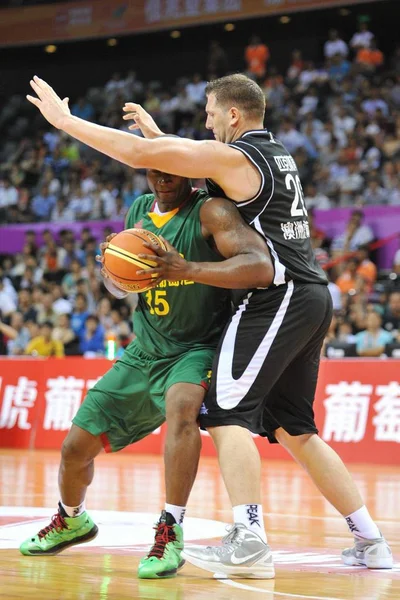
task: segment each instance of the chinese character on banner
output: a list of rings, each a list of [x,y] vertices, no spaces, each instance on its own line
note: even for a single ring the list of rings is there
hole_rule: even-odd
[[[200,13],[200,0],[185,0],[185,15],[188,16],[198,16]]]
[[[223,3],[223,10],[227,12],[240,11],[241,9],[241,0],[224,0]]]
[[[376,388],[376,395],[382,397],[374,405],[374,409],[377,414],[373,418],[373,423],[375,426],[375,440],[378,441],[400,442],[400,383],[393,381],[386,385],[378,385]]]
[[[173,19],[178,18],[182,15],[181,14],[179,3],[180,4],[179,0],[166,0],[165,13],[165,17]]]
[[[31,425],[28,421],[29,409],[34,406],[37,395],[37,382],[28,379],[27,377],[22,376],[18,378],[17,385],[6,385],[4,391],[3,402],[0,417],[0,428],[5,428],[10,429],[17,425],[19,429],[26,430],[31,429]]]
[[[47,380],[47,389],[45,394],[46,405],[43,428],[46,430],[69,430],[72,418],[74,417],[82,401],[82,393],[85,383],[83,379],[78,379],[72,376],[66,377],[60,376],[56,378]]]
[[[204,0],[204,12],[209,14],[216,13],[219,11],[219,0]]]
[[[144,7],[145,17],[145,21],[148,23],[158,22],[161,21],[161,0],[146,0]],[[136,224],[133,226],[141,228],[142,222]]]
[[[326,392],[328,396],[324,401],[326,412],[325,420],[322,437],[325,441],[348,442],[359,442],[364,438],[366,427],[369,408],[370,396],[372,392],[372,385],[368,384],[362,384],[358,381],[350,382],[343,381],[336,384],[328,384],[326,387]]]

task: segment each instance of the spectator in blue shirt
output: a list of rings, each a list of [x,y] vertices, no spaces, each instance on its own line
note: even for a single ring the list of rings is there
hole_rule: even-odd
[[[77,102],[72,106],[71,113],[74,115],[85,120],[92,120],[94,116],[94,109],[91,103],[86,100],[82,97],[77,100]]]
[[[386,344],[391,343],[393,339],[392,335],[381,327],[382,323],[382,317],[375,311],[371,311],[366,318],[366,330],[362,331],[355,335],[356,346],[358,355],[364,357],[376,357],[381,356],[384,352]]]
[[[80,350],[83,355],[89,353],[97,354],[104,353],[104,345],[105,331],[98,318],[96,315],[89,315],[86,320],[84,330],[80,335]]]
[[[71,319],[70,323],[71,327],[74,332],[78,337],[84,332],[85,328],[85,323],[89,315],[87,308],[87,299],[84,294],[78,293],[75,299],[75,309],[71,315]]]
[[[42,221],[46,221],[50,220],[50,216],[53,209],[56,203],[56,196],[49,194],[49,190],[47,185],[43,185],[41,188],[39,193],[35,195],[32,201],[32,211],[37,218]]]
[[[348,61],[339,54],[335,54],[331,59],[331,63],[328,71],[330,79],[335,81],[339,83],[349,74],[351,66],[350,62]]]

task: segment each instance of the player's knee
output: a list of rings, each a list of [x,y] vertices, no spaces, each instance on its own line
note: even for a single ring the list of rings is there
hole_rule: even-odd
[[[71,430],[64,441],[62,446],[61,453],[62,462],[86,463],[91,461],[98,453],[97,444],[88,444],[86,439],[85,433],[82,435],[77,434]]]
[[[176,435],[191,427],[197,427],[197,422],[198,412],[197,408],[193,402],[192,399],[182,395],[183,396],[177,396],[170,401],[167,406],[167,423],[169,428],[174,428]]]
[[[298,435],[290,435],[287,431],[282,428],[278,428],[274,433],[275,437],[281,445],[289,450],[293,448],[299,448],[305,444],[312,437],[317,433],[306,433]]]

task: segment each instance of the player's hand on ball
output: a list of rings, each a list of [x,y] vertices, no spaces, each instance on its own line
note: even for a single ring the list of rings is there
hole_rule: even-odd
[[[101,243],[99,246],[101,253],[101,255],[96,255],[95,259],[97,262],[104,263],[104,253],[110,242],[117,234],[115,233],[111,233],[108,237],[107,235],[106,241]],[[109,278],[109,277],[104,268],[102,268],[100,272],[103,278]]]
[[[65,98],[62,100],[56,93],[51,86],[35,75],[30,82],[31,87],[37,95],[37,97],[29,95],[26,96],[29,102],[35,105],[50,124],[59,129],[62,129],[65,118],[70,116],[70,110],[68,104],[70,98]]]
[[[155,267],[137,271],[137,274],[148,274],[154,277],[153,287],[157,285],[164,280],[169,280],[190,279],[190,267],[191,263],[185,260],[171,244],[161,236],[160,236],[166,247],[166,251],[158,245],[144,242],[144,246],[148,247],[155,252],[156,256],[143,253],[139,254],[139,258],[156,262],[157,266]]]
[[[128,114],[123,115],[123,120],[131,120],[134,122],[127,128],[130,130],[140,129],[145,138],[152,138],[157,137],[164,134],[163,133],[156,124],[152,116],[139,104],[131,102],[126,102],[123,108],[123,111]]]

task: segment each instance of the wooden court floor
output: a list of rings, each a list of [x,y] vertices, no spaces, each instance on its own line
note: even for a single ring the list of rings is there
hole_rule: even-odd
[[[148,599],[163,600],[257,600],[350,600],[371,600],[400,599],[400,469],[392,467],[352,466],[351,470],[361,488],[370,510],[392,545],[396,562],[393,571],[371,571],[358,567],[346,567],[340,563],[340,550],[351,542],[344,522],[322,498],[300,469],[291,462],[264,462],[262,488],[266,524],[269,540],[275,555],[276,579],[272,581],[234,579],[214,580],[211,574],[186,564],[176,578],[162,581],[141,581],[135,576],[138,561],[152,541],[152,526],[164,501],[162,458],[124,454],[102,455],[97,459],[95,478],[87,497],[87,507],[100,529],[99,536],[89,544],[72,548],[55,557],[24,557],[17,551],[20,542],[47,524],[56,507],[58,499],[57,484],[58,452],[1,450],[0,455],[0,599],[103,600]],[[215,459],[202,459],[197,480],[190,501],[185,522],[185,541],[205,543],[221,537],[232,518],[228,500]]]

